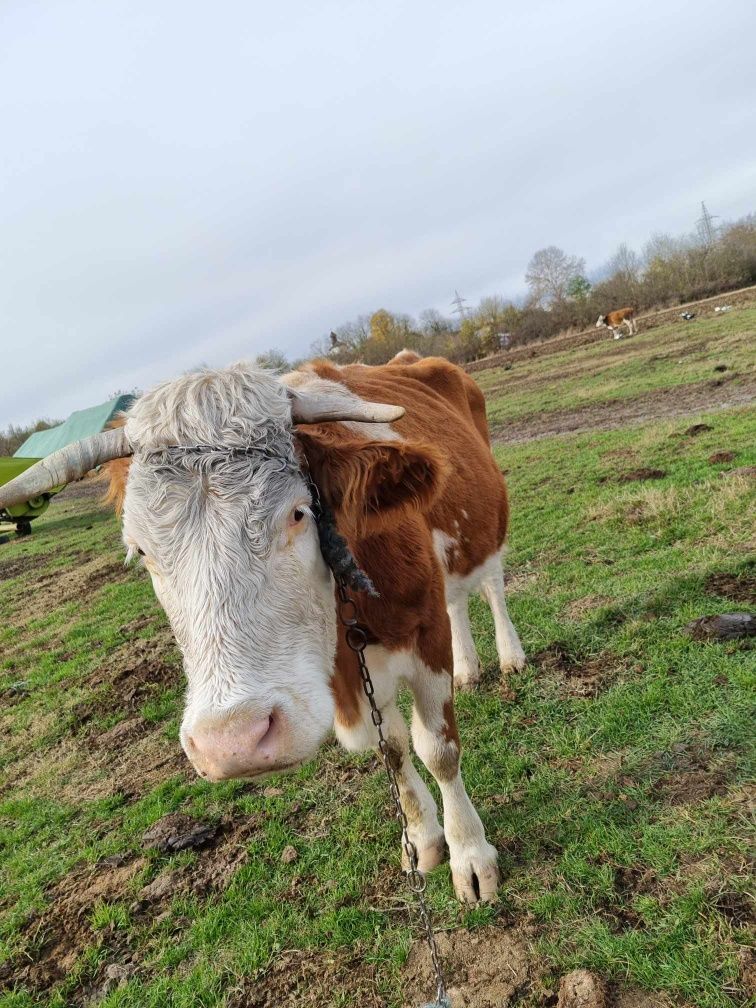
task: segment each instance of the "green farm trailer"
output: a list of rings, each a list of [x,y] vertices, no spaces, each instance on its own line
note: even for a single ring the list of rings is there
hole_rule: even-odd
[[[29,534],[31,530],[31,521],[38,517],[45,512],[52,497],[61,487],[21,504],[0,511],[0,521],[16,525],[16,534],[23,535]],[[10,481],[35,463],[39,459],[32,458],[0,457],[0,486]]]
[[[0,486],[6,484],[39,460],[68,445],[105,429],[117,415],[127,410],[134,401],[134,394],[120,394],[108,402],[73,412],[64,423],[32,433],[12,457],[0,457]],[[45,512],[52,497],[64,487],[60,486],[36,498],[0,511],[0,522],[15,524],[17,535],[28,535],[31,531],[31,522]]]

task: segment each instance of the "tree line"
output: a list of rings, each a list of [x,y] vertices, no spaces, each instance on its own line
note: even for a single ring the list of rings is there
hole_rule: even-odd
[[[483,298],[475,308],[462,308],[456,318],[428,308],[416,318],[382,308],[336,327],[332,333],[312,344],[312,357],[329,356],[340,363],[359,360],[367,364],[382,364],[407,346],[424,355],[442,355],[461,364],[493,353],[505,347],[520,345],[565,331],[585,329],[594,323],[599,315],[629,305],[639,311],[683,303],[756,283],[756,213],[735,222],[676,237],[655,233],[639,253],[623,243],[604,267],[589,280],[584,259],[551,245],[534,253],[525,272],[528,296],[517,300],[494,295]],[[290,364],[279,352],[271,351],[258,357],[259,362],[282,370]]]
[[[32,433],[50,428],[62,422],[57,420],[42,419],[26,425],[11,424],[5,429],[0,431],[0,457],[12,456],[16,451]]]

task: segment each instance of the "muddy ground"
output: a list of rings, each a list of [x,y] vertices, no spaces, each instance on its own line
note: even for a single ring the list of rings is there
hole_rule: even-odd
[[[572,409],[554,410],[505,421],[491,429],[492,440],[497,444],[520,443],[560,434],[619,429],[643,424],[655,419],[672,418],[746,405],[756,400],[756,378],[744,377],[741,381],[715,379],[654,391],[608,403],[589,404]]]

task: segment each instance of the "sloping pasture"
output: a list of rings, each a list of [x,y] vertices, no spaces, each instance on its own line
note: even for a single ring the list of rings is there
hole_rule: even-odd
[[[454,903],[447,867],[431,875],[428,890],[458,1006],[555,1006],[559,976],[584,966],[609,982],[609,1004],[626,1008],[677,1003],[713,1008],[744,1006],[755,979],[747,826],[752,813],[754,652],[750,641],[700,642],[684,632],[700,615],[756,609],[753,365],[756,309],[747,309],[658,328],[633,340],[592,344],[560,356],[546,353],[478,376],[489,398],[496,455],[510,483],[513,513],[508,560],[510,608],[531,662],[505,685],[496,667],[491,616],[478,600],[471,609],[486,675],[477,693],[458,697],[466,782],[501,858],[501,902],[467,911]],[[432,994],[417,925],[400,877],[398,839],[381,770],[371,756],[347,756],[333,742],[293,777],[212,786],[192,776],[176,741],[182,691],[180,661],[144,571],[124,567],[117,522],[85,487],[69,488],[37,523],[32,537],[0,546],[0,1004],[5,1008],[101,1004],[111,1008],[263,1008],[291,1004],[324,1006],[417,1004]],[[689,406],[677,412],[658,407],[676,398]],[[629,416],[626,406],[641,397],[642,409]]]

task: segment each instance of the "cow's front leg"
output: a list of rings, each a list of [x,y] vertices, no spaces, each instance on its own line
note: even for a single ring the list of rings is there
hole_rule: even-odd
[[[408,834],[417,851],[419,871],[426,873],[441,864],[445,854],[444,833],[439,823],[437,806],[429,790],[413,763],[409,748],[409,737],[405,719],[395,704],[394,695],[400,669],[386,676],[386,666],[397,666],[399,656],[390,655],[383,648],[372,646],[367,649],[366,658],[376,689],[375,697],[383,718],[383,732],[389,744],[389,758],[396,773],[401,802],[408,820]],[[377,731],[372,721],[370,708],[359,683],[359,692],[352,707],[351,717],[347,718],[336,709],[335,730],[340,743],[353,752],[378,748]],[[405,870],[409,867],[404,850],[402,859]]]
[[[450,854],[450,862],[455,891],[459,899],[469,903],[495,899],[499,880],[497,850],[487,841],[482,823],[466,791],[460,772],[460,746],[453,703],[453,683],[451,671],[451,646],[447,657],[448,667],[432,668],[427,664],[427,651],[437,651],[437,643],[434,649],[422,649],[409,682],[415,699],[412,721],[412,737],[415,750],[437,782],[442,796],[445,834]]]

